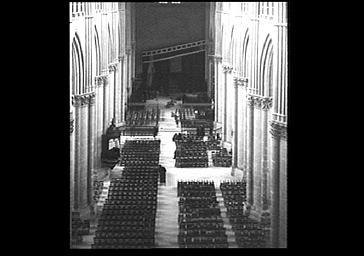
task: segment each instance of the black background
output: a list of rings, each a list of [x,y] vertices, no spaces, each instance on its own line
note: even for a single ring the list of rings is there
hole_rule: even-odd
[[[35,253],[44,253],[48,255],[70,255],[93,254],[103,255],[129,253],[176,254],[229,253],[243,255],[258,254],[313,253],[320,248],[325,250],[332,249],[336,251],[340,243],[328,238],[330,233],[334,237],[343,235],[338,229],[344,218],[350,221],[350,216],[342,215],[334,220],[332,216],[338,212],[346,213],[339,195],[342,188],[332,181],[331,176],[337,176],[329,163],[337,163],[334,154],[328,154],[330,148],[336,150],[339,145],[331,143],[335,138],[330,131],[336,122],[331,113],[340,100],[327,94],[327,87],[333,88],[338,81],[328,80],[339,75],[332,69],[328,70],[327,62],[334,52],[327,41],[333,39],[337,26],[332,23],[334,17],[324,17],[329,11],[334,12],[326,5],[320,6],[315,2],[289,2],[289,46],[288,169],[288,249],[259,249],[197,250],[160,249],[139,251],[132,250],[119,252],[111,250],[69,250],[69,243],[69,87],[69,33],[68,2],[50,2],[26,3],[13,7],[19,22],[8,22],[9,31],[3,32],[3,40],[13,48],[10,66],[12,73],[2,74],[10,78],[10,82],[3,82],[3,87],[10,87],[15,91],[2,95],[6,102],[5,112],[10,116],[3,119],[4,137],[10,140],[10,146],[5,149],[10,156],[4,162],[2,183],[10,186],[9,190],[4,188],[3,194],[10,202],[4,202],[3,211],[13,218],[3,218],[3,223],[9,225],[9,232],[4,232],[10,243],[2,243],[3,249],[9,248],[13,253],[19,249],[24,251],[22,255],[30,253],[30,249],[35,249]],[[7,53],[7,48],[3,46],[3,53]],[[326,188],[327,184],[335,187]]]

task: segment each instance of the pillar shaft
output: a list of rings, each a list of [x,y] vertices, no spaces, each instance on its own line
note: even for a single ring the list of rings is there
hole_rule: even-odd
[[[262,179],[262,210],[267,211],[269,207],[268,183],[269,163],[269,151],[268,153],[269,145],[268,141],[269,135],[268,124],[268,120],[272,103],[272,98],[267,97],[263,99],[262,104],[262,110],[263,108],[262,117],[262,151],[263,149],[262,156],[262,170],[263,174]]]
[[[262,170],[262,154],[261,126],[261,102],[262,98],[258,96],[254,101],[254,133],[254,139],[253,143],[254,149],[254,157],[253,155],[254,163],[253,167],[254,179],[254,208],[257,214],[261,213],[262,203],[261,192]]]
[[[74,146],[75,141],[74,122],[73,112],[70,112],[70,210],[73,211],[74,209],[74,193],[75,171],[75,144]]]
[[[253,170],[254,164],[254,128],[254,98],[250,96],[249,96],[247,100],[248,106],[248,110],[247,108],[248,114],[248,122],[247,139],[248,137],[247,146],[247,179],[247,199],[249,204],[252,205],[254,204],[254,172],[253,174],[254,168]]]
[[[94,93],[90,95],[89,100],[89,104],[88,108],[89,112],[88,125],[88,159],[87,180],[87,201],[88,205],[91,205],[93,200],[93,182],[94,160],[94,147],[95,149],[94,141],[95,133],[94,135],[95,129],[94,131],[95,119],[95,93]]]
[[[88,180],[87,182],[88,166],[88,105],[86,102],[87,99],[85,97],[85,102],[81,103],[81,132],[80,155],[80,185],[79,189],[80,199],[79,206],[82,210],[83,209],[87,207],[87,188]]]
[[[234,97],[233,106],[233,119],[232,123],[233,131],[233,150],[232,169],[237,168],[238,164],[238,138],[240,135],[238,131],[238,87],[238,83],[237,79],[235,79],[234,84],[234,94],[233,92]]]
[[[103,80],[103,100],[103,134],[105,134],[108,127],[109,118],[108,103],[108,80],[106,76]]]
[[[75,117],[75,128],[74,126],[75,139],[74,146],[75,144],[74,165],[74,209],[77,210],[79,209],[79,199],[80,179],[80,171],[81,167],[80,158],[80,142],[81,134],[80,125],[81,121],[80,114],[80,100],[76,98],[75,101],[74,109]]]

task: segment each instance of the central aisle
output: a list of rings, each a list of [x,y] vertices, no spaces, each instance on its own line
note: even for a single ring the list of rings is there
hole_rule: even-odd
[[[161,141],[160,164],[165,167],[167,171],[166,176],[166,184],[160,184],[158,188],[158,192],[156,220],[156,235],[155,233],[156,248],[178,248],[178,244],[177,240],[179,227],[178,224],[178,209],[177,184],[178,180],[207,180],[214,181],[215,187],[219,187],[221,181],[228,180],[241,180],[243,176],[242,173],[236,172],[234,176],[231,176],[231,167],[219,167],[197,168],[175,168],[174,152],[176,148],[172,138],[174,134],[181,131],[180,126],[177,126],[171,112],[176,110],[176,106],[168,108],[165,108],[166,103],[171,99],[168,98],[160,98],[157,100],[152,100],[147,102],[147,104],[159,104],[160,112],[159,130],[158,137]],[[234,239],[229,235],[234,245],[231,247],[237,247],[234,243]],[[226,220],[226,216],[222,217]]]

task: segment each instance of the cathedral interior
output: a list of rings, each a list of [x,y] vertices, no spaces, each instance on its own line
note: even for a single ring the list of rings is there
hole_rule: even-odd
[[[69,86],[70,142],[70,248],[79,249],[213,248],[287,248],[287,139],[288,97],[287,16],[288,6],[286,2],[69,2],[69,52],[70,82]]]

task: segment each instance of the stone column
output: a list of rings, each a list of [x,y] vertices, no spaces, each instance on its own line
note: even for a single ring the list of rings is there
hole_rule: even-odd
[[[287,133],[286,128],[284,124],[281,129],[280,152],[280,190],[279,188],[280,194],[280,215],[279,213],[280,218],[279,239],[279,247],[283,248],[287,247]]]
[[[213,80],[214,78],[214,105],[215,103],[214,110],[214,121],[217,122],[219,121],[218,118],[219,100],[218,102],[219,97],[218,88],[219,84],[218,83],[218,75],[219,77],[218,70],[218,63],[216,58],[214,58],[214,75]]]
[[[280,196],[281,192],[281,161],[280,156],[281,148],[280,150],[281,142],[281,138],[286,136],[286,131],[284,126],[281,122],[273,121],[271,123],[271,129],[270,131],[272,135],[272,181],[271,179],[272,184],[271,189],[272,189],[271,194],[272,201],[271,218],[271,235],[270,233],[271,245],[272,247],[276,248],[280,247],[280,241],[281,217],[281,210],[280,212],[281,204]]]
[[[262,116],[262,151],[262,205],[262,209],[264,212],[268,212],[269,208],[268,199],[269,201],[268,188],[268,181],[269,165],[268,144],[268,137],[269,133],[268,128],[268,118],[270,110],[272,106],[272,98],[270,97],[264,97],[262,101],[262,111],[263,109]]]
[[[110,114],[109,121],[110,123],[111,119],[115,118],[115,87],[116,89],[115,80],[116,66],[115,64],[111,64],[110,66],[109,64],[109,91],[110,95],[109,96],[109,104]]]
[[[88,205],[92,205],[93,203],[93,174],[95,166],[94,165],[94,151],[95,147],[94,143],[95,133],[94,127],[95,121],[95,94],[93,91],[88,97],[89,110],[88,123],[88,160],[87,181],[87,201]]]
[[[114,105],[115,119],[116,123],[119,123],[121,121],[120,118],[120,100],[119,100],[121,96],[120,93],[120,64],[116,62],[115,67],[116,67],[115,76],[114,101]]]
[[[231,141],[230,139],[231,133],[230,135],[231,130],[227,127],[229,127],[229,119],[228,117],[230,113],[229,114],[228,100],[229,102],[228,88],[230,85],[230,79],[229,75],[233,68],[227,65],[223,65],[224,78],[224,82],[222,83],[223,87],[223,95],[222,104],[223,102],[222,120],[223,124],[222,125],[222,131],[223,135],[222,138],[224,142]]]
[[[226,112],[227,106],[227,72],[228,70],[226,66],[222,66],[223,70],[223,74],[222,91],[223,91],[222,98],[222,140],[223,142],[226,141],[227,118]]]
[[[223,100],[223,90],[224,84],[222,79],[224,76],[222,71],[222,67],[221,63],[222,59],[220,56],[218,59],[217,57],[216,72],[217,90],[217,94],[216,98],[218,102],[217,105],[216,109],[217,113],[217,121],[220,125],[222,121],[222,112],[224,103]]]
[[[87,206],[87,186],[88,180],[87,182],[88,166],[88,95],[81,95],[81,123],[80,127],[81,131],[80,150],[80,185],[79,189],[80,197],[79,207],[84,210]]]
[[[233,122],[232,124],[233,118],[234,96],[234,85],[232,73],[232,66],[228,66],[228,70],[226,73],[226,82],[227,82],[226,86],[227,94],[226,98],[227,100],[226,105],[227,103],[226,114],[227,118],[226,135],[227,135],[226,140],[227,141],[232,145],[232,138]]]
[[[101,168],[101,161],[102,141],[102,137],[104,126],[104,91],[103,87],[104,81],[104,77],[100,76],[101,77],[97,77],[97,84],[96,89],[97,91],[96,95],[97,99],[97,107],[98,111],[97,116],[97,137],[97,168]]]
[[[74,175],[75,169],[75,144],[74,146],[75,141],[74,122],[73,112],[71,110],[70,112],[70,210],[73,211],[74,209],[74,187],[75,179]]]
[[[254,164],[254,97],[250,95],[249,95],[247,99],[247,114],[248,118],[247,120],[248,124],[247,137],[247,187],[247,199],[248,205],[252,206],[254,202],[254,173],[253,175],[254,168],[253,170]]]
[[[105,134],[107,130],[109,123],[108,98],[108,80],[106,76],[104,77],[103,78],[103,130],[102,134]]]
[[[238,77],[234,77],[234,93],[233,112],[233,122],[232,120],[233,126],[232,124],[233,130],[233,138],[232,143],[233,147],[232,148],[233,152],[232,163],[232,174],[233,176],[235,170],[238,166],[238,136],[239,138],[240,134],[238,131],[238,110],[239,112],[238,103],[238,86],[239,80],[238,82]]]
[[[124,122],[125,120],[125,100],[124,102],[125,91],[124,93],[125,81],[124,62],[124,58],[123,56],[119,56],[119,60],[120,66],[119,70],[120,76],[120,99],[119,97],[120,105],[120,122]]]
[[[254,142],[253,140],[254,148],[254,157],[253,155],[254,162],[253,166],[254,184],[254,205],[253,209],[255,213],[255,218],[260,218],[259,214],[260,215],[262,207],[261,189],[262,173],[262,156],[261,151],[262,151],[261,128],[261,113],[262,97],[256,96],[254,100]]]
[[[79,199],[80,181],[81,162],[80,159],[80,146],[81,132],[80,128],[81,120],[81,116],[80,111],[81,101],[79,96],[73,96],[72,101],[72,103],[74,107],[75,118],[74,135],[74,152],[75,150],[74,159],[74,209],[76,212],[79,208],[79,204],[80,198]]]
[[[245,171],[245,167],[246,159],[244,159],[246,142],[245,138],[246,134],[245,135],[246,132],[244,128],[244,125],[247,121],[245,117],[246,105],[246,80],[242,78],[238,79],[238,113],[237,111],[238,119],[238,164],[238,168],[241,170]]]

